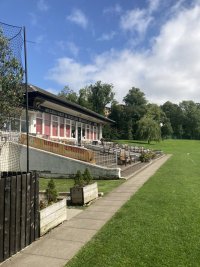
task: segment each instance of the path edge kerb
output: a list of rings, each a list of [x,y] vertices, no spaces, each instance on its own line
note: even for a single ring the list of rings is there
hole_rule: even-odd
[[[161,156],[160,157],[155,159],[139,169],[139,170],[136,171],[130,175],[119,178],[122,179],[129,180],[129,179],[134,177],[135,176],[139,173],[143,171],[145,169],[152,165],[158,161],[164,158],[166,158],[166,162],[172,155],[173,154],[165,154]]]

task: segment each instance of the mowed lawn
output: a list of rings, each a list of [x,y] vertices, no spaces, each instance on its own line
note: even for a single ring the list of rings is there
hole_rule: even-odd
[[[153,149],[159,148],[166,152],[174,155],[157,172],[154,176],[149,179],[145,184],[116,214],[102,229],[66,266],[69,267],[78,267],[82,266],[87,267],[122,267],[126,266],[133,267],[140,267],[144,266],[153,267],[160,267],[164,266],[175,267],[200,267],[200,141],[172,140],[167,140],[157,144],[149,145]]]
[[[103,193],[106,194],[124,182],[124,180],[120,179],[116,180],[94,180],[92,181],[97,181],[98,187],[98,191]],[[71,187],[75,186],[74,185],[74,180],[72,179],[63,179],[55,178],[54,181],[58,192],[69,192]],[[40,190],[46,190],[48,182],[50,181],[50,179],[44,178],[40,178],[39,180],[39,184]]]

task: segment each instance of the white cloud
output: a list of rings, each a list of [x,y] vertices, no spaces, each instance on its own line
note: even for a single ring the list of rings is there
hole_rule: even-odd
[[[160,0],[148,0],[148,5],[146,9],[139,9],[139,8],[128,10],[124,13],[122,15],[120,21],[120,26],[123,31],[128,31],[134,33],[138,33],[139,37],[139,39],[134,42],[138,43],[138,40],[140,40],[142,36],[144,36],[149,26],[154,19],[153,14],[154,12],[158,10],[160,4]]]
[[[79,48],[74,42],[70,41],[69,42],[63,41],[57,41],[56,44],[59,48],[60,49],[63,51],[67,51],[71,52],[71,54],[75,57],[77,57],[79,53]]]
[[[153,19],[153,17],[148,15],[147,14],[145,10],[139,9],[134,9],[126,12],[121,18],[120,25],[123,30],[127,31],[136,32],[140,35],[145,33],[150,23]]]
[[[160,0],[148,0],[149,5],[148,10],[149,13],[151,13],[157,10],[160,4]]]
[[[50,8],[49,7],[46,2],[45,0],[40,0],[37,2],[37,6],[40,11],[46,11]]]
[[[78,90],[85,84],[91,81],[92,83],[93,79],[91,78],[96,71],[97,70],[95,66],[93,65],[82,65],[74,61],[73,59],[69,58],[61,58],[57,60],[56,65],[55,67],[50,70],[47,78],[53,80],[57,82],[61,85],[68,85],[73,89],[78,89]]]
[[[87,29],[88,24],[88,20],[85,14],[79,9],[74,9],[72,13],[68,16],[67,15],[67,20],[68,20],[80,26],[85,29],[86,27]]]
[[[196,5],[191,8],[185,9],[181,9],[176,15],[163,25],[159,34],[152,43],[152,48],[147,51],[139,52],[128,50],[118,51],[112,50],[96,56],[91,64],[84,65],[69,58],[60,58],[56,63],[55,67],[49,71],[48,77],[62,85],[68,84],[70,87],[77,90],[86,85],[100,80],[104,82],[112,83],[116,92],[117,101],[121,101],[131,87],[134,86],[139,88],[143,91],[150,102],[163,103],[168,100],[178,103],[179,101],[192,99],[196,102],[200,102],[199,78],[200,68],[200,5]]]
[[[109,33],[107,33],[101,34],[103,35],[99,38],[97,39],[100,41],[109,41],[113,39],[116,35],[116,33],[117,32],[113,31]]]
[[[118,4],[117,4],[114,6],[106,8],[103,10],[103,14],[120,14],[122,11],[122,7]]]

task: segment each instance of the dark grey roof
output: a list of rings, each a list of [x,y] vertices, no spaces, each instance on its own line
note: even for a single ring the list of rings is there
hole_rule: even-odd
[[[64,99],[61,97],[53,94],[49,92],[34,85],[29,84],[28,87],[29,96],[38,96],[45,100],[48,100],[55,103],[72,109],[73,110],[78,111],[82,113],[99,119],[105,122],[110,123],[114,123],[116,122],[104,116],[86,108],[77,104]]]

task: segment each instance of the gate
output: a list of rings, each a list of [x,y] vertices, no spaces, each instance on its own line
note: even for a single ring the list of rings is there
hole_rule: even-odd
[[[29,173],[1,173],[0,178],[0,262],[5,260],[17,252],[24,248],[30,244],[39,237],[39,181],[38,176],[36,172]]]

